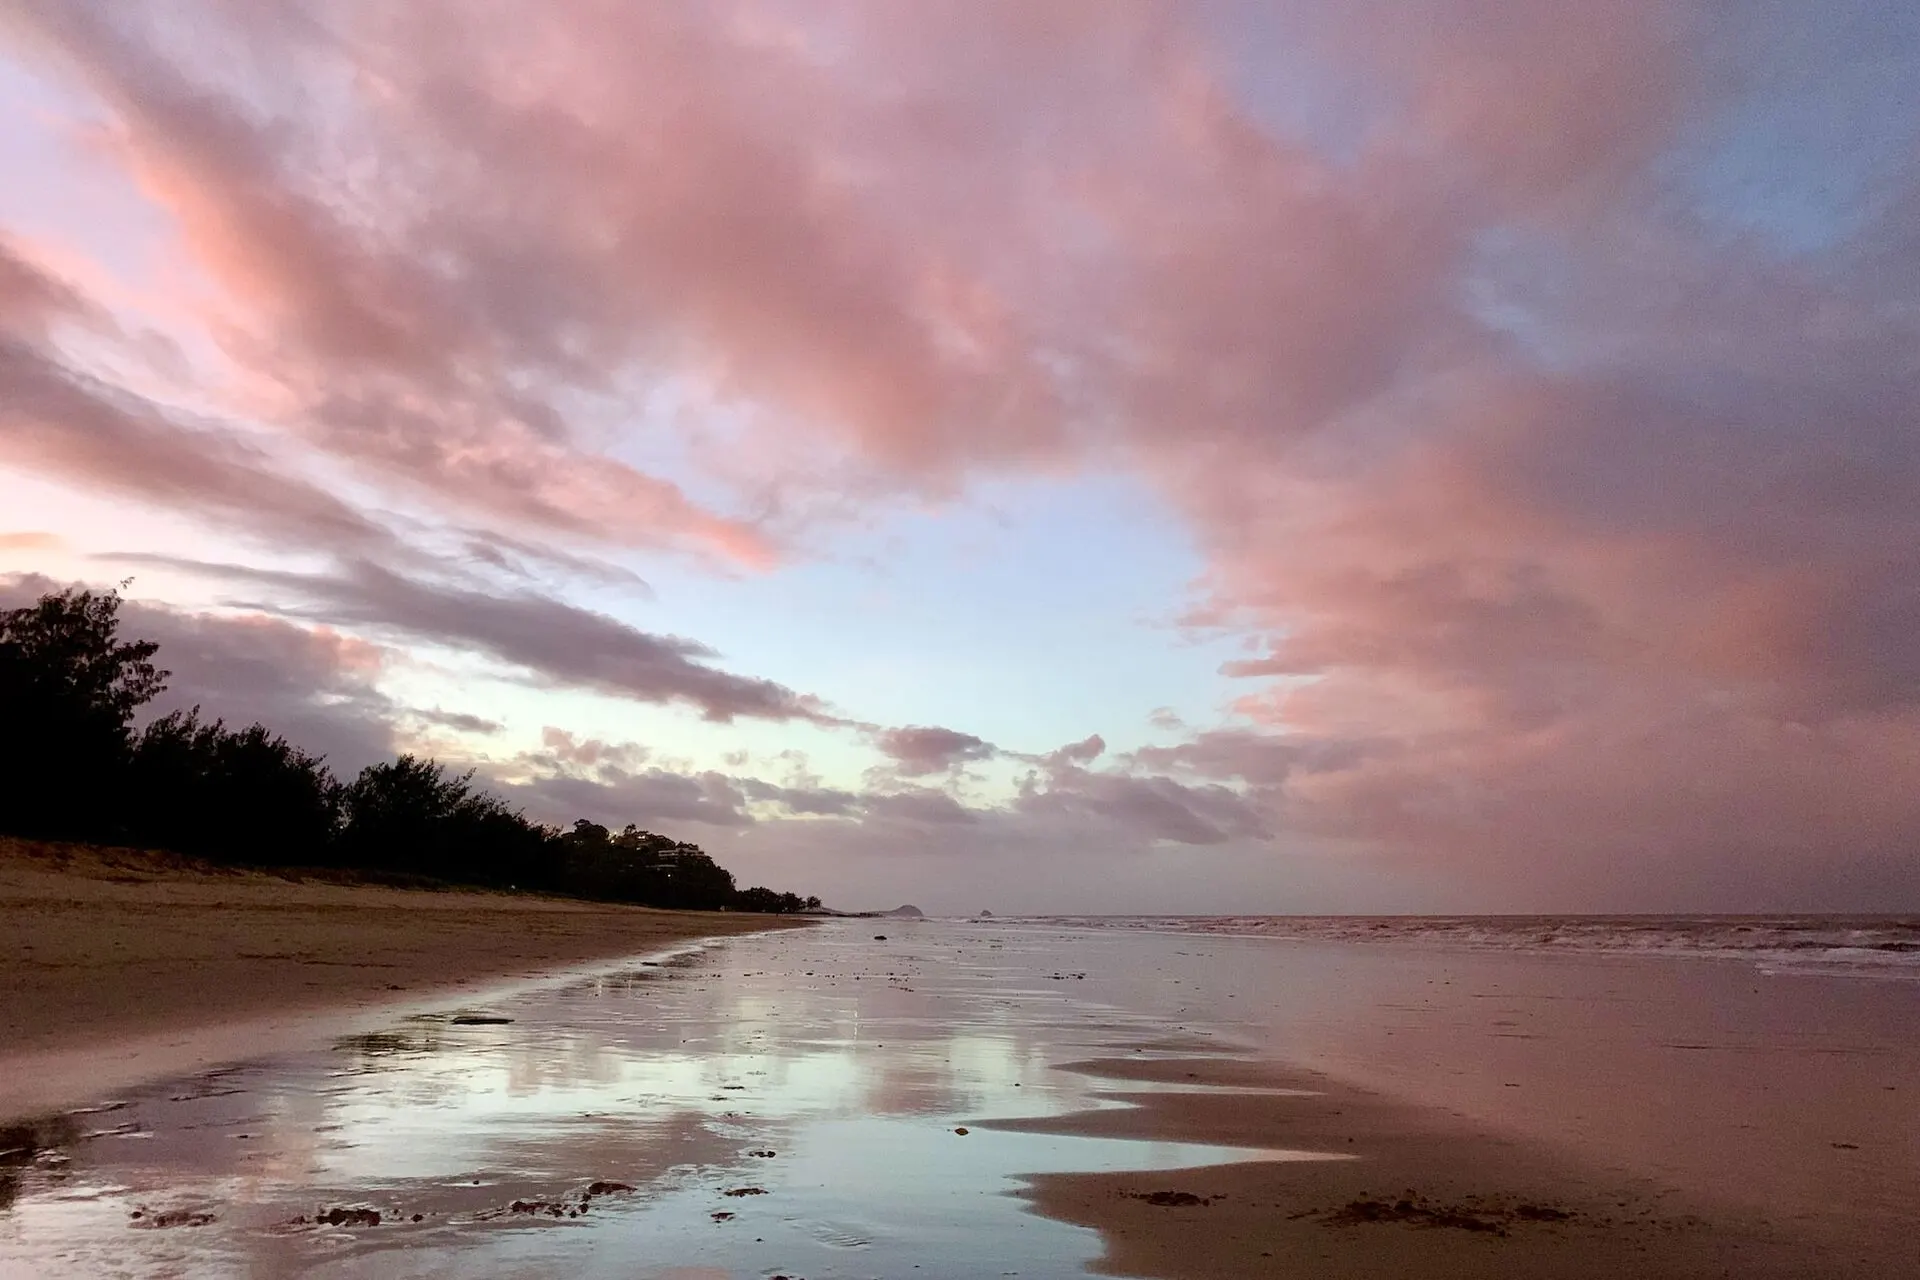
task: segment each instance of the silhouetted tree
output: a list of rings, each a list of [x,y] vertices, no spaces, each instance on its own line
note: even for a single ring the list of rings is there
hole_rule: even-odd
[[[436,762],[404,754],[393,762],[367,767],[344,791],[343,847],[346,859],[355,865],[388,867],[425,873],[435,870],[448,860],[447,829],[472,795],[472,772],[454,776]]]
[[[550,847],[556,833],[529,821],[498,798],[473,787],[473,770],[453,775],[436,762],[402,754],[395,762],[368,767],[343,792],[342,860],[352,866],[401,870],[462,882],[538,888],[556,887]]]
[[[119,594],[72,590],[43,596],[36,604],[0,612],[0,826],[20,834],[57,838],[104,838],[117,834],[130,749],[130,724],[136,711],[164,689],[167,674],[151,661],[159,646],[149,641],[122,642],[118,637]]]
[[[778,914],[791,914],[819,907],[819,898],[804,899],[792,893],[781,893],[759,886],[740,891],[734,895],[733,909],[745,911]]]
[[[225,861],[258,864],[316,864],[331,859],[341,816],[343,789],[321,761],[257,724],[233,733],[220,721],[201,723],[198,710],[173,713],[152,722],[133,741],[126,824],[129,837],[141,843]]]
[[[447,844],[452,856],[436,873],[443,878],[491,886],[573,893],[559,874],[561,864],[555,844],[560,833],[554,828],[533,822],[499,797],[483,792],[474,793],[448,823]]]
[[[571,891],[590,896],[642,902],[653,905],[691,909],[717,909],[733,905],[735,890],[733,877],[696,846],[629,826],[615,837],[603,826],[581,819],[561,840],[564,846],[564,877]]]
[[[164,689],[167,673],[154,666],[155,643],[118,639],[120,595],[75,590],[45,596],[33,605],[0,613],[0,832],[56,839],[125,840],[230,862],[279,866],[325,863],[368,870],[406,872],[458,883],[549,890],[586,897],[677,908],[790,912],[818,907],[820,901],[758,887],[744,890],[698,846],[629,825],[618,833],[584,819],[565,832],[533,822],[465,774],[408,754],[369,768],[343,787],[323,763],[257,723],[237,732],[200,719],[199,708],[160,717],[136,735],[130,731],[136,712]]]

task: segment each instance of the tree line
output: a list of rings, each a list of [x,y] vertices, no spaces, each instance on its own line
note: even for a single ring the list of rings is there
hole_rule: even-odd
[[[165,690],[168,673],[156,666],[157,643],[120,637],[119,592],[68,590],[0,614],[0,833],[39,839],[118,844],[167,850],[235,866],[331,868],[422,877],[448,883],[546,892],[647,906],[788,913],[819,908],[819,900],[757,887],[743,889],[699,847],[629,825],[620,833],[584,819],[565,829],[535,822],[463,773],[408,754],[367,768],[349,782],[336,778],[323,761],[258,723],[236,731],[193,710],[160,716],[135,729],[139,711]]]

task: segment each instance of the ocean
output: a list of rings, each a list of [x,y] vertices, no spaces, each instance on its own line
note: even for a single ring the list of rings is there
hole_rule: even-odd
[[[1186,916],[1140,915],[1108,916],[1052,915],[999,918],[1003,922],[1050,928],[1143,930],[1152,932],[1260,937],[1294,941],[1383,944],[1536,954],[1565,954],[1744,960],[1764,972],[1794,972],[1920,979],[1920,915],[1594,915],[1326,916],[1258,915]]]

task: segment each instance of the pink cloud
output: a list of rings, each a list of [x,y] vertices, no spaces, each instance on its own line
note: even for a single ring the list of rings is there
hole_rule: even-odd
[[[892,762],[894,770],[901,775],[910,777],[942,772],[960,767],[967,763],[991,758],[997,751],[991,744],[973,735],[936,726],[909,726],[879,730],[873,736],[874,746]]]
[[[23,550],[44,551],[59,550],[64,544],[64,540],[52,533],[33,531],[0,532],[0,551],[12,551]]]
[[[246,602],[246,606],[489,655],[545,683],[589,689],[642,702],[687,704],[711,722],[730,722],[738,717],[839,726],[848,723],[828,710],[820,700],[770,680],[727,672],[711,663],[719,655],[704,643],[683,637],[646,632],[610,616],[528,591],[502,592],[477,585],[405,576],[367,561],[349,561],[335,574],[303,574],[123,553],[113,559],[122,564],[156,563],[291,599],[300,603]]]
[[[325,757],[331,769],[347,777],[395,751],[395,722],[408,712],[376,687],[386,656],[378,646],[322,627],[309,627],[266,616],[196,613],[133,597],[121,608],[122,633],[159,643],[158,664],[168,672],[166,691],[145,711],[150,716],[199,706],[206,720],[223,719],[236,727],[259,721],[302,748]],[[0,576],[0,609],[15,607],[71,585],[34,574]]]
[[[1056,768],[1068,765],[1088,765],[1106,751],[1106,742],[1100,734],[1093,734],[1083,740],[1060,747],[1045,757],[1047,764]]]
[[[591,770],[603,766],[630,770],[643,764],[650,753],[644,747],[630,743],[611,743],[598,739],[580,739],[566,730],[552,726],[543,727],[541,736],[543,750],[557,763]]]
[[[0,236],[0,330],[13,337],[45,341],[56,322],[75,322],[91,327],[105,323],[104,314],[74,285],[40,263],[9,237]]]
[[[218,289],[217,333],[235,359],[272,386],[287,424],[386,482],[410,480],[446,501],[586,537],[685,541],[760,564],[773,549],[752,522],[710,513],[667,482],[595,450],[593,421],[631,411],[621,382],[668,377],[844,442],[888,467],[951,469],[985,447],[1020,459],[1048,453],[1064,422],[1059,392],[1023,316],[971,255],[955,210],[911,209],[912,175],[882,176],[918,143],[933,143],[917,169],[931,176],[971,146],[961,114],[933,99],[919,130],[898,127],[915,115],[856,101],[842,78],[793,45],[755,35],[745,12],[572,4],[534,14],[495,13],[483,35],[462,6],[329,12],[312,22],[266,11],[205,13],[292,92],[182,52],[177,31],[134,15],[40,14],[39,25],[111,108],[126,160],[154,199],[172,211],[198,264]],[[323,97],[337,115],[304,112]]]
[[[1176,843],[1330,840],[1524,894],[1722,900],[1883,883],[1919,892],[1900,852],[1920,837],[1920,513],[1911,156],[1841,249],[1795,257],[1728,230],[1673,167],[1738,101],[1705,61],[1728,18],[1632,0],[1302,5],[1275,45],[1339,87],[1325,118],[1294,119],[1234,72],[1264,6],[852,5],[802,22],[780,5],[616,6],[578,2],[474,15],[466,5],[288,10],[210,5],[205,43],[139,11],[41,10],[31,19],[111,112],[125,155],[213,287],[208,323],[277,425],[386,484],[535,537],[687,548],[746,565],[770,564],[808,513],[952,491],[978,473],[1124,464],[1154,485],[1208,560],[1193,619],[1258,638],[1231,726],[1093,770],[1100,738],[1044,756],[1010,812],[1034,822],[1118,822]],[[28,354],[7,365],[9,461],[340,547],[373,537],[356,511],[272,474],[229,436],[192,430],[71,368],[47,334],[85,310],[69,287],[17,259],[0,259],[0,317]],[[790,689],[717,671],[702,648],[569,615],[565,641],[539,635],[521,601],[391,590],[373,572],[316,587],[334,609],[633,696],[685,699],[709,715],[832,720]],[[898,777],[925,777],[997,752],[960,728],[870,729]],[[973,813],[943,791],[854,800],[793,787],[795,811],[838,821]],[[701,496],[647,469],[663,386],[679,463],[713,481]],[[652,780],[712,815],[784,797]]]
[[[105,312],[73,286],[0,239],[0,462],[41,472],[87,487],[120,492],[208,517],[266,539],[366,548],[390,541],[385,530],[344,501],[314,485],[288,475],[259,448],[218,424],[198,424],[137,392],[116,385],[81,368],[61,347],[56,334],[62,327],[77,327],[111,341],[120,335]]]

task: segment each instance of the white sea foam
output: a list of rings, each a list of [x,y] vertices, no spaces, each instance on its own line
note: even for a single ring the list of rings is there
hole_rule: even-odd
[[[1423,945],[1465,949],[1747,960],[1769,971],[1842,973],[1920,979],[1920,916],[1255,916],[1136,916],[1026,916],[1019,922],[1060,927],[1122,929],[1221,935],[1247,935],[1299,940]]]

